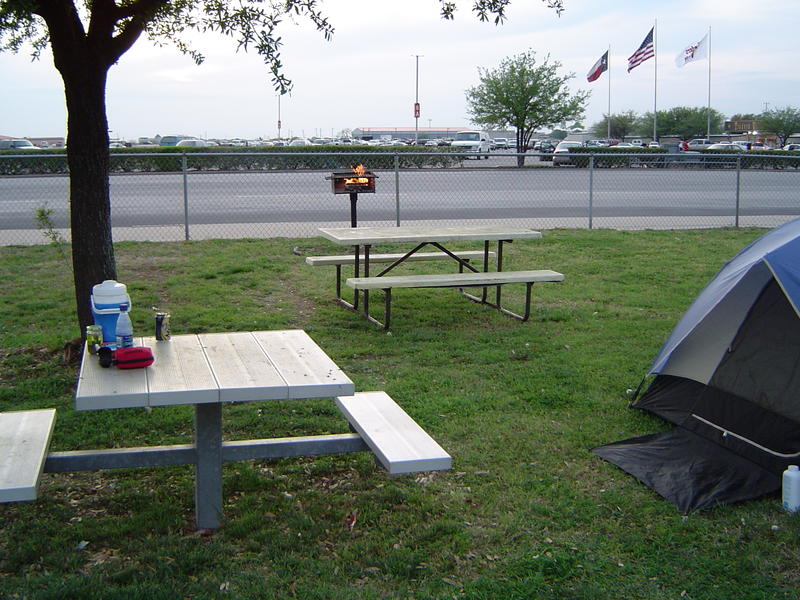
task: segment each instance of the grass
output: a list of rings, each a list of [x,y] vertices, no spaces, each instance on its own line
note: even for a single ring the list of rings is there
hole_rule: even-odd
[[[725,261],[763,232],[756,230],[630,232],[554,230],[538,241],[518,241],[508,247],[507,268],[551,268],[567,274],[565,283],[535,285],[532,320],[524,324],[459,298],[453,290],[401,290],[394,292],[392,332],[386,333],[333,303],[333,269],[305,266],[302,256],[342,250],[320,239],[118,244],[118,278],[128,284],[135,332],[152,331],[152,305],[171,311],[173,333],[284,328],[304,328],[356,383],[356,390],[384,389],[455,457],[452,472],[389,478],[367,453],[318,458],[227,463],[224,468],[225,525],[214,535],[201,535],[193,529],[193,471],[188,467],[44,475],[37,502],[0,505],[0,597],[25,599],[418,598],[613,600],[621,599],[775,600],[797,598],[800,518],[784,513],[776,496],[685,516],[634,479],[589,453],[596,445],[667,428],[661,421],[626,407],[625,389],[636,387],[660,346],[692,299]],[[62,364],[61,345],[77,335],[69,267],[52,247],[0,247],[0,410],[55,407],[59,412],[51,450],[66,450],[191,442],[193,413],[187,407],[77,413],[71,406],[77,367]],[[224,423],[226,439],[340,432],[348,428],[330,400],[225,406]],[[521,306],[524,285],[505,291],[511,305]],[[343,522],[351,513],[357,516],[352,532]]]

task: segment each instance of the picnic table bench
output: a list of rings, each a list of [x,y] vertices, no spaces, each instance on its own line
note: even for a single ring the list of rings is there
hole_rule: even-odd
[[[0,413],[0,502],[28,501],[36,499],[36,492],[44,465],[54,425],[56,413],[55,408],[25,411],[15,411]]]
[[[327,266],[334,265],[336,269],[336,297],[338,301],[342,301],[341,286],[342,277],[341,273],[342,265],[359,266],[368,258],[369,262],[383,264],[390,263],[394,264],[407,261],[415,262],[420,261],[449,260],[454,256],[465,262],[475,259],[485,259],[484,250],[455,250],[450,254],[443,252],[419,252],[409,255],[405,253],[387,253],[377,254],[371,253],[367,256],[361,252],[356,259],[356,254],[316,256],[307,256],[305,262],[312,266]],[[487,257],[494,258],[496,252],[490,251]],[[464,265],[459,262],[459,272],[463,271]]]
[[[510,316],[526,322],[529,318],[533,284],[543,282],[559,282],[564,280],[564,275],[553,270],[530,270],[524,271],[475,272],[447,274],[428,274],[400,276],[363,277],[346,279],[346,284],[356,290],[381,289],[384,293],[384,315],[383,324],[368,313],[367,317],[370,321],[389,329],[391,317],[392,288],[459,288],[499,286],[514,283],[523,283],[527,286],[523,314],[516,313],[496,302],[490,302],[487,297],[478,297],[461,291],[463,295],[472,300],[495,308]]]
[[[323,237],[341,245],[352,245],[355,249],[348,264],[354,265],[354,277],[346,279],[346,285],[354,290],[354,299],[351,304],[341,298],[340,269],[342,265],[337,265],[337,301],[346,307],[358,311],[359,298],[363,296],[363,312],[367,320],[388,329],[391,323],[391,290],[395,288],[457,288],[469,299],[499,310],[503,313],[523,321],[530,317],[531,287],[536,282],[563,281],[564,275],[551,270],[503,271],[503,244],[518,239],[541,239],[541,233],[527,228],[502,226],[405,226],[401,227],[328,228],[318,229]],[[395,275],[393,270],[405,262],[426,254],[443,255],[459,263],[459,272],[446,274]],[[415,247],[372,276],[369,267],[372,261],[371,246],[377,244],[406,243],[416,243]],[[483,259],[482,271],[458,255],[458,252],[448,250],[443,244],[454,241],[483,241],[484,249],[480,254]],[[503,307],[501,300],[501,286],[513,283],[526,283],[525,309],[521,315]],[[369,291],[377,289],[384,291],[384,313],[383,322],[375,318],[369,311]],[[479,287],[484,289],[480,297],[464,292],[462,288]],[[439,249],[438,253],[424,253],[419,251],[429,245]],[[488,299],[488,287],[496,287],[494,302]],[[497,242],[497,252],[488,250],[490,242]],[[490,259],[495,259],[494,271],[490,270]],[[364,266],[362,275],[360,268],[362,262]]]
[[[453,459],[385,392],[356,393],[352,382],[303,330],[181,335],[174,336],[171,341],[157,341],[153,338],[138,338],[135,343],[152,347],[156,362],[146,369],[126,370],[100,368],[97,358],[84,351],[75,398],[76,410],[98,410],[131,407],[193,405],[195,410],[194,443],[165,446],[48,452],[56,410],[52,409],[0,413],[0,502],[33,500],[41,473],[194,464],[196,517],[198,529],[215,529],[222,520],[222,463],[226,461],[281,458],[372,451],[390,474],[449,469]],[[303,399],[333,397],[354,433],[227,441],[222,440],[222,403]]]

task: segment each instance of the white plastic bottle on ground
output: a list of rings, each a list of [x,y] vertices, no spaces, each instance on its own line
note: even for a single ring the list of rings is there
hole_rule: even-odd
[[[116,342],[117,348],[133,347],[133,338],[132,323],[128,314],[129,305],[124,303],[120,305],[120,312],[116,326]]]
[[[784,509],[790,512],[795,512],[800,510],[800,468],[796,465],[789,465],[783,474],[783,483],[782,503]]]

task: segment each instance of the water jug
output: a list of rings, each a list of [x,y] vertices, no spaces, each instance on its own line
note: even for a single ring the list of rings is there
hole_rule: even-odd
[[[797,512],[800,508],[800,468],[796,465],[789,465],[783,474],[782,483],[782,504],[784,509],[790,512]]]
[[[94,323],[101,326],[103,330],[103,343],[114,343],[116,338],[116,326],[121,304],[126,304],[131,307],[131,301],[127,293],[126,285],[113,280],[107,280],[93,286],[91,298],[91,307]]]

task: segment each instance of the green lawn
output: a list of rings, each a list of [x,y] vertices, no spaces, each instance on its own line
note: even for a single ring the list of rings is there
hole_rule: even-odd
[[[597,445],[667,428],[665,423],[627,407],[626,388],[636,388],[663,341],[694,297],[725,261],[764,232],[759,230],[622,231],[546,231],[542,240],[517,241],[507,247],[506,268],[550,268],[566,274],[565,283],[535,285],[531,321],[522,323],[460,298],[454,290],[395,290],[390,334],[333,302],[334,269],[307,267],[303,255],[341,253],[341,248],[319,239],[214,241],[182,243],[126,243],[117,245],[118,278],[129,286],[135,334],[152,334],[152,305],[171,311],[173,333],[302,328],[346,371],[360,391],[385,390],[455,458],[452,472],[389,478],[368,454],[225,464],[225,525],[213,536],[194,532],[193,470],[189,467],[44,475],[37,502],[0,505],[0,598],[51,599],[181,599],[188,598],[417,599],[742,600],[796,599],[800,582],[800,517],[784,514],[777,496],[685,516],[636,480],[588,452]],[[55,407],[58,411],[53,451],[191,442],[193,413],[189,407],[76,412],[71,405],[77,367],[62,364],[62,344],[77,335],[70,266],[52,247],[0,247],[0,410]],[[329,399],[225,406],[225,439],[347,432],[347,425]],[[524,285],[505,288],[512,309],[521,307]],[[351,512],[357,516],[352,531],[343,522]],[[415,264],[412,269],[431,269],[433,263]]]

